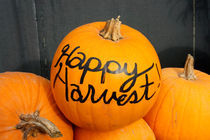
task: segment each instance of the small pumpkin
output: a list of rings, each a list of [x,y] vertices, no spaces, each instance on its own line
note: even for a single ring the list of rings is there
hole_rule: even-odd
[[[37,75],[29,73],[19,72],[7,72],[3,73],[0,73],[0,135],[0,140],[9,140],[13,139],[18,140],[41,140],[45,139],[62,140],[73,140],[73,132],[71,124],[67,122],[59,111],[56,105],[51,91],[50,84],[49,80]]]
[[[146,115],[145,119],[153,130],[155,134],[157,139],[162,140],[164,139],[169,140],[210,140],[210,87],[210,76],[207,74],[197,70],[194,70],[194,65],[193,67],[194,60],[192,56],[188,55],[184,68],[164,68],[162,71],[162,86],[157,100],[150,112]]]
[[[99,131],[89,130],[77,127],[75,128],[74,135],[74,139],[77,140],[155,140],[155,136],[153,132],[146,122],[142,119],[139,120],[129,125],[115,130],[109,131]]]
[[[159,72],[160,68],[159,59],[155,50],[152,45],[146,37],[135,29],[125,25],[121,25],[121,22],[118,17],[117,19],[112,19],[105,22],[95,22],[80,26],[68,34],[62,41],[58,47],[53,59],[51,69],[51,85],[56,102],[62,112],[71,122],[80,127],[97,130],[109,130],[118,128],[124,126],[133,122],[144,116],[152,106],[156,99],[159,90],[161,73]]]

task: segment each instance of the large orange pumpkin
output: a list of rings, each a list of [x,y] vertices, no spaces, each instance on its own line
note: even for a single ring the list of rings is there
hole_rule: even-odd
[[[59,111],[56,105],[51,92],[50,86],[50,82],[46,79],[31,73],[15,72],[0,73],[0,135],[0,139],[3,140],[36,140],[52,140],[73,140],[73,132],[71,124],[67,122]]]
[[[146,122],[142,119],[139,120],[125,127],[110,131],[97,131],[84,129],[77,127],[75,128],[74,135],[74,139],[77,140],[155,140],[155,136],[153,132]]]
[[[197,70],[193,70],[193,57],[189,55],[184,68],[164,68],[162,71],[162,85],[157,101],[149,113],[144,117],[153,130],[158,140],[210,140],[210,76],[207,74]]]
[[[60,44],[54,56],[51,68],[51,84],[55,99],[60,109],[68,119],[79,127],[102,130],[108,130],[117,128],[128,124],[144,116],[152,106],[156,99],[159,90],[161,73],[158,71],[161,69],[158,57],[155,50],[152,45],[145,36],[136,30],[128,26],[120,24],[119,18],[110,20],[107,22],[95,22],[78,27],[67,35]]]

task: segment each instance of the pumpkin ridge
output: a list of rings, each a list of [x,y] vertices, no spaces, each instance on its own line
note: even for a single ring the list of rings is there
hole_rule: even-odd
[[[189,103],[189,98],[188,98],[185,100],[185,104],[183,108],[183,110],[181,116],[184,116],[186,111],[187,105]],[[181,139],[182,134],[181,134],[183,129],[183,125],[180,126],[180,128],[178,128],[178,134],[180,134],[180,135],[178,135],[178,139]],[[183,95],[185,98],[189,96],[187,93],[189,93],[189,92],[183,92],[182,90],[184,89],[181,90],[180,93],[185,93],[186,95]],[[185,118],[184,117],[182,117],[181,122],[183,122]],[[188,90],[190,90],[190,88]],[[182,91],[182,92],[181,91]]]
[[[91,107],[89,108],[90,112],[91,116],[90,114],[91,122],[92,126],[95,126],[96,125],[94,120],[94,116],[93,107]],[[93,127],[92,129],[94,129]]]
[[[76,110],[77,118],[79,121],[79,122],[83,123],[83,122],[79,114],[80,114],[79,111],[79,105],[76,105],[75,110]]]
[[[42,107],[41,102],[38,102],[42,99],[40,98],[41,96],[40,97],[41,91],[41,81],[39,81],[38,84],[38,88],[39,92],[38,90],[36,97],[37,95],[36,100],[37,98],[35,106],[37,111],[38,110],[41,111],[42,110],[41,107]],[[37,78],[37,80],[38,80],[38,79]]]
[[[21,82],[24,89],[25,90],[27,89],[27,91],[26,91],[28,94],[19,94],[22,101],[21,100],[22,104],[23,109],[24,107],[23,112],[25,113],[27,113],[25,112],[30,113],[32,112],[28,112],[27,108],[26,106],[29,105],[27,106],[32,106],[28,103],[28,99],[27,95],[29,94],[28,90],[26,87],[25,83],[25,79],[23,79],[23,76],[22,78],[21,73],[17,73],[18,80],[19,79],[21,80],[18,82]],[[23,89],[21,89],[21,92],[26,93],[22,91],[24,90]],[[25,101],[23,100],[26,99]]]
[[[168,96],[169,92],[166,92],[165,96],[163,97],[161,102],[159,106],[155,115],[153,123],[154,122],[158,121],[157,120],[158,115],[163,104],[163,102],[167,96]],[[149,126],[153,129],[155,129],[156,128],[156,123],[151,124],[155,126]],[[173,88],[168,88],[167,91],[171,90]],[[173,85],[172,83],[170,87],[173,87]]]
[[[197,125],[196,130],[197,128],[196,132],[198,132],[200,129],[201,124],[200,126],[201,111],[201,97],[198,93],[197,95],[199,99],[198,101],[199,103],[199,110],[198,115],[199,113],[198,117],[199,116],[197,121]],[[195,139],[199,139],[199,138],[198,134],[200,133],[196,133],[195,135]]]
[[[12,88],[10,86],[6,81],[4,84],[7,89],[5,88],[5,90],[10,91],[11,89],[12,92],[8,92],[8,93],[12,93],[13,92],[13,93],[17,93],[16,90],[15,90]],[[13,110],[12,109],[8,109],[10,108],[5,104],[0,105],[4,107],[2,108],[6,108],[5,112],[6,111],[7,112],[8,111],[12,114],[16,113],[16,114],[18,117],[17,112],[13,112]],[[11,100],[16,101],[13,99],[15,98],[11,98]],[[19,103],[18,104],[15,102],[14,102],[16,105],[16,107]],[[6,95],[4,97],[9,95],[3,94]],[[15,97],[19,99],[19,98],[15,96]],[[7,82],[7,79],[3,79],[6,80]],[[11,94],[9,96],[11,97]],[[2,94],[1,97],[2,99]],[[10,90],[6,90],[8,89]],[[12,96],[14,97],[14,95]],[[5,85],[5,83],[6,83],[6,84]],[[16,95],[17,94],[15,94],[15,95]]]
[[[3,133],[16,130],[15,126],[12,126],[8,127],[3,127],[3,129],[0,129],[0,133]]]

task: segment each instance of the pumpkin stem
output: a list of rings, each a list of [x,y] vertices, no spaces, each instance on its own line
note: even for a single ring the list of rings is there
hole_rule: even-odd
[[[184,68],[184,72],[179,75],[181,77],[186,79],[187,80],[196,80],[196,75],[194,73],[194,59],[192,55],[188,54],[185,64]]]
[[[37,133],[47,134],[51,137],[54,138],[61,137],[62,135],[61,133],[55,125],[50,121],[46,119],[39,116],[39,111],[36,111],[32,114],[21,114],[19,117],[21,122],[16,125],[16,129],[21,129],[23,133],[23,140],[27,140],[28,137],[33,136],[31,137],[35,137],[39,134]]]
[[[117,41],[123,38],[120,32],[120,29],[121,21],[119,20],[120,16],[119,16],[115,19],[111,18],[113,19],[107,21],[104,27],[100,32],[99,34],[105,39],[108,39],[113,41]]]

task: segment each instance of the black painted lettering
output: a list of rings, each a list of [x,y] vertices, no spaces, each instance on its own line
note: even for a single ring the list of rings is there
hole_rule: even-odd
[[[137,63],[133,63],[133,69],[128,71],[128,65],[126,61],[121,68],[121,64],[115,60],[111,60],[107,61],[102,65],[102,63],[100,59],[96,57],[92,57],[86,58],[85,53],[79,51],[80,46],[78,46],[69,51],[71,45],[66,44],[61,51],[61,54],[54,66],[59,68],[55,76],[53,83],[53,88],[55,88],[57,80],[60,80],[65,86],[65,97],[67,102],[69,102],[69,92],[70,94],[70,99],[75,102],[85,103],[89,98],[93,104],[97,103],[101,101],[105,104],[109,104],[114,101],[118,106],[122,106],[128,103],[133,104],[139,103],[142,99],[149,100],[153,97],[156,92],[149,96],[150,87],[155,83],[153,82],[149,82],[149,78],[147,73],[155,66],[160,80],[160,74],[157,65],[153,63],[147,68],[138,73],[138,67]],[[87,93],[81,93],[85,90],[80,89],[81,84],[85,88],[83,84],[85,80],[86,76],[89,72],[101,72],[101,78],[100,83],[103,84],[106,82],[112,82],[110,81],[105,81],[106,77],[105,78],[106,73],[115,75],[118,74],[123,73],[128,76],[128,79],[124,81],[122,85],[119,85],[119,91],[111,91],[111,89],[105,89],[100,93],[96,93],[96,90],[93,84],[88,83],[87,89]],[[80,84],[70,83],[68,81],[70,77],[68,77],[68,69],[73,69],[77,68],[82,71],[81,76],[79,80]],[[141,75],[145,75],[145,84],[140,86],[140,89],[144,88],[142,93],[136,89],[132,90],[133,86],[135,85],[138,78],[143,76]],[[65,78],[61,78],[61,72],[64,67]],[[108,97],[108,92],[112,95]],[[160,82],[157,87],[158,89],[160,86]],[[101,96],[95,97],[96,94]],[[61,61],[63,59],[66,61]],[[111,67],[114,66],[114,69]]]

